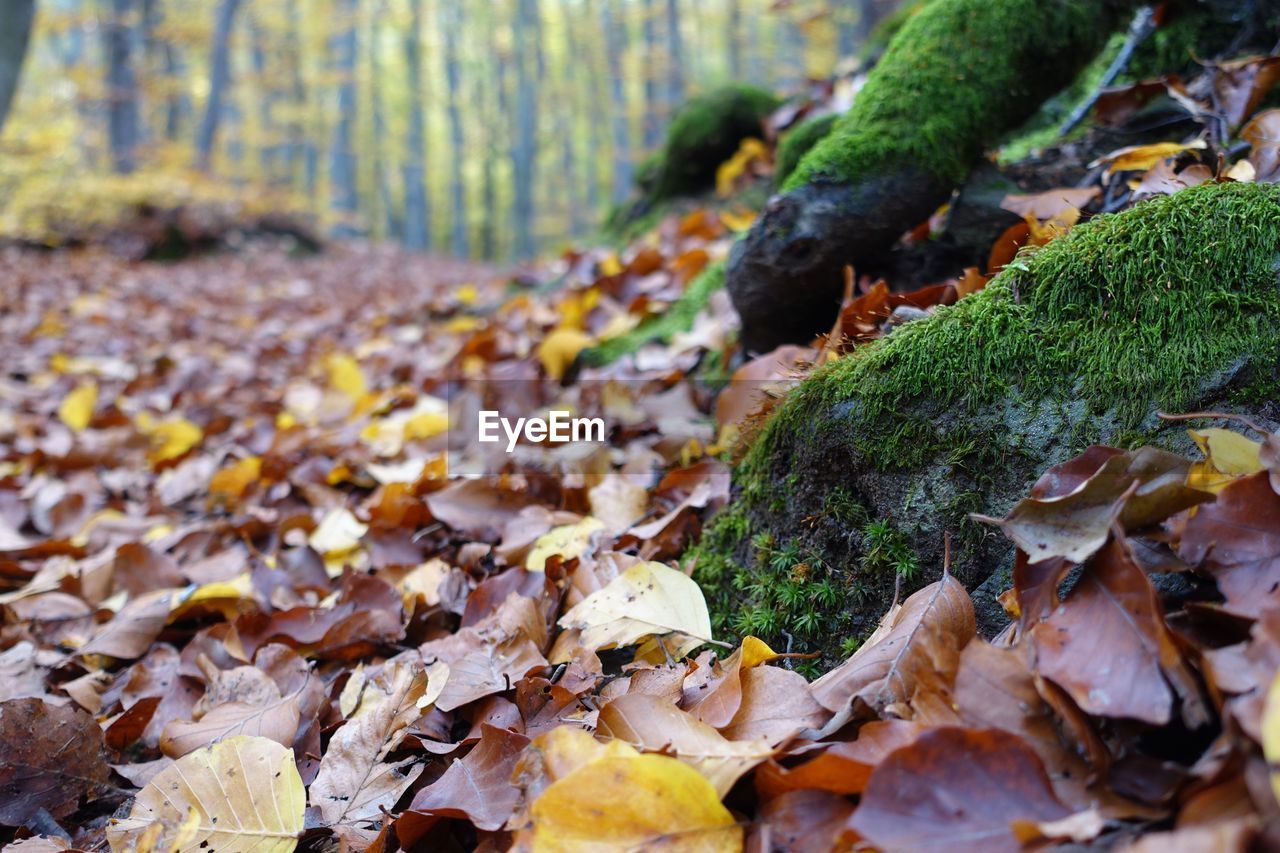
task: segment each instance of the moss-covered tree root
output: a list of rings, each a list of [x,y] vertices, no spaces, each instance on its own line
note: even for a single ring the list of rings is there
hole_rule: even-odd
[[[901,233],[928,217],[963,179],[982,150],[1028,119],[1045,99],[1071,82],[1103,45],[1125,11],[1136,4],[1127,0],[934,0],[904,23],[846,115],[805,157],[732,256],[727,283],[744,324],[744,341],[751,350],[765,350],[785,341],[801,341],[828,327],[842,291],[842,267],[863,262],[888,248]]]
[[[1157,412],[1208,409],[1243,411],[1273,426],[1280,417],[1280,186],[1225,183],[1205,185],[1093,220],[1006,268],[986,289],[820,370],[794,390],[765,428],[735,473],[735,502],[711,526],[692,555],[721,629],[799,633],[789,619],[777,615],[776,583],[758,581],[762,572],[782,572],[779,582],[834,583],[847,594],[800,637],[823,649],[868,632],[891,599],[895,573],[921,584],[939,577],[944,533],[952,536],[953,573],[972,589],[1012,556],[1003,536],[968,520],[969,512],[1003,515],[1043,470],[1097,442],[1134,447],[1148,442],[1193,453],[1182,425],[1164,425]],[[800,559],[776,558],[779,548]]]

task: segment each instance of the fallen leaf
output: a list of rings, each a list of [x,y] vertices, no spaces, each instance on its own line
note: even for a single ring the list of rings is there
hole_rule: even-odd
[[[87,428],[92,419],[98,396],[98,389],[97,384],[91,381],[86,381],[68,393],[63,399],[58,408],[58,417],[70,429],[74,432],[80,432]]]
[[[849,825],[867,842],[882,849],[901,850],[941,849],[987,853],[1022,850],[1021,845],[1011,827],[1014,821],[1053,821],[1071,814],[1056,798],[1037,754],[1014,735],[996,730],[974,730],[944,727],[925,732],[911,743],[887,756],[874,770]]]
[[[1114,538],[1089,562],[1066,600],[1030,630],[1030,638],[1035,649],[1037,670],[1067,691],[1083,711],[1101,716],[1131,718],[1162,726],[1171,719],[1175,698],[1181,699],[1183,716],[1193,729],[1208,719],[1195,679],[1165,623],[1154,588],[1123,540]]]
[[[546,335],[538,346],[537,355],[547,375],[554,380],[560,380],[581,351],[595,343],[595,339],[590,335],[580,330],[571,328],[557,328]]]
[[[612,701],[601,710],[598,720],[598,734],[620,740],[645,751],[673,755],[701,772],[714,785],[719,796],[724,797],[738,779],[775,752],[766,740],[760,739],[749,741],[730,741],[713,728],[659,697],[640,693],[630,693]]]
[[[1179,556],[1193,565],[1198,565],[1217,582],[1230,610],[1250,618],[1258,618],[1267,607],[1274,604],[1276,591],[1280,588],[1280,497],[1271,486],[1268,473],[1264,471],[1236,480],[1221,489],[1216,502],[1200,507],[1184,528],[1178,550]]]
[[[604,756],[583,764],[550,784],[531,805],[533,850],[549,853],[583,850],[589,846],[604,849],[658,849],[707,853],[738,853],[742,848],[742,831],[732,814],[722,805],[713,785],[699,773],[679,760],[663,755]]]
[[[525,736],[486,724],[482,724],[479,743],[463,758],[452,763],[441,777],[416,795],[410,807],[412,811],[467,819],[481,830],[495,830],[503,828],[521,802],[521,791],[512,781],[516,762],[531,741]]]
[[[1122,148],[1112,152],[1090,163],[1089,168],[1106,165],[1108,175],[1123,171],[1145,171],[1160,161],[1176,156],[1187,151],[1206,149],[1208,144],[1202,139],[1198,139],[1190,143],[1159,143]]]
[[[159,773],[137,796],[127,818],[110,820],[106,832],[112,851],[134,850],[145,836],[154,846],[150,849],[170,849],[174,834],[182,830],[184,822],[194,815],[195,831],[182,840],[181,849],[215,851],[294,851],[302,828],[306,799],[303,784],[295,766],[293,751],[269,739],[237,736],[184,756]]]
[[[101,730],[92,717],[74,707],[54,705],[37,698],[20,698],[0,703],[0,825],[12,827],[22,826],[44,812],[57,819],[75,811],[82,797],[97,797],[108,794],[110,774]]]
[[[419,704],[428,689],[428,675],[411,665],[397,665],[367,684],[360,704],[355,713],[332,737],[321,761],[319,772],[309,791],[309,801],[326,824],[352,823],[379,817],[383,808],[390,808],[422,771],[421,764],[414,769],[415,758],[388,763],[386,759],[405,737],[408,726],[420,717],[425,709]]]
[[[812,684],[813,697],[821,704],[837,714],[837,720],[861,704],[878,713],[888,706],[909,702],[922,672],[935,673],[945,678],[954,676],[962,649],[976,634],[976,622],[972,602],[961,584],[948,575],[941,580],[918,591],[885,616],[876,632],[847,660]]]
[[[628,645],[653,635],[677,634],[676,644],[669,649],[672,656],[679,657],[711,639],[710,619],[701,589],[686,575],[661,563],[645,562],[633,566],[602,589],[592,594],[564,614],[558,623],[564,629],[581,631],[577,644],[592,650]],[[551,662],[557,663],[569,660],[573,650],[558,647],[552,651]]]

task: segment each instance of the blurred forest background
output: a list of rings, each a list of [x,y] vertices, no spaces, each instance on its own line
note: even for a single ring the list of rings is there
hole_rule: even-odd
[[[19,92],[0,141],[0,231],[34,236],[57,231],[57,219],[93,215],[91,209],[197,191],[251,199],[265,209],[303,209],[332,234],[398,241],[408,247],[482,259],[522,259],[593,231],[609,207],[628,196],[637,165],[660,146],[667,120],[686,97],[727,81],[752,82],[784,93],[831,74],[842,56],[850,57],[891,3],[876,0],[458,0],[46,0],[40,4]]]

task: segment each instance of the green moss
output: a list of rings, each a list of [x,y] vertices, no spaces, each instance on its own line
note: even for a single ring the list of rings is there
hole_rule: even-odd
[[[583,351],[579,357],[579,365],[585,367],[597,367],[609,364],[649,343],[670,341],[675,335],[691,329],[697,316],[705,307],[713,294],[725,286],[725,266],[722,261],[710,265],[690,282],[682,295],[661,314],[646,319],[629,332],[603,341]]]
[[[982,150],[1033,114],[1043,99],[1066,86],[1103,45],[1113,28],[1112,4],[1103,0],[1045,3],[1041,0],[934,0],[906,22],[860,92],[851,109],[805,158],[784,186],[787,190],[816,181],[855,182],[893,168],[924,168],[945,181],[959,183]]]
[[[972,411],[1012,391],[1033,402],[1071,382],[1073,392],[1094,412],[1116,409],[1123,427],[1134,428],[1154,403],[1175,410],[1194,398],[1204,377],[1226,369],[1245,352],[1264,358],[1277,352],[1280,304],[1276,297],[1276,263],[1280,237],[1280,188],[1271,185],[1225,184],[1198,187],[1087,223],[1038,252],[1024,255],[989,284],[985,290],[821,370],[793,392],[743,463],[748,471],[764,467],[777,434],[812,424],[817,414],[854,399],[857,443],[873,464],[909,468],[922,462],[938,448],[930,418],[901,416],[919,399]]]
[[[918,584],[938,577],[944,530],[950,533],[955,570],[964,582],[980,582],[1000,558],[999,536],[966,519],[970,512],[1002,513],[1044,468],[1102,439],[1128,446],[1178,439],[1181,429],[1161,425],[1153,414],[1244,394],[1257,401],[1275,401],[1280,363],[1280,186],[1229,183],[1206,185],[1140,204],[1124,213],[1097,217],[1040,250],[1023,254],[982,291],[822,368],[793,391],[768,422],[735,473],[736,499],[729,513],[711,522],[699,546],[699,579],[727,623],[776,602],[768,591],[753,592],[767,566],[751,565],[740,544],[761,531],[839,566],[830,576],[847,592],[843,603],[812,644],[832,655],[840,638],[864,634],[890,601],[893,575],[915,575],[907,551],[920,556]],[[749,581],[738,589],[716,587],[716,565],[731,564]]]
[[[773,93],[750,85],[730,85],[692,98],[678,110],[669,128],[659,168],[649,195],[656,199],[697,194],[714,186],[717,168],[735,153],[744,139],[762,135],[762,122],[781,102]]]
[[[822,116],[806,119],[784,135],[778,148],[775,167],[775,183],[783,184],[802,159],[814,146],[831,132],[839,116],[833,112]]]

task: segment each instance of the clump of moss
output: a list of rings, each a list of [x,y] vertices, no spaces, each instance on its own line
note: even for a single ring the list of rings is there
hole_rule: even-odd
[[[1193,399],[1205,377],[1226,369],[1244,353],[1260,357],[1277,352],[1280,302],[1276,297],[1277,259],[1280,254],[1280,186],[1214,183],[1147,202],[1120,214],[1099,217],[1034,253],[1020,257],[981,292],[829,366],[796,389],[748,457],[748,469],[765,460],[773,438],[837,404],[857,400],[848,414],[867,429],[856,431],[874,464],[912,467],[931,449],[918,441],[929,432],[927,422],[907,420],[911,402],[923,399],[972,411],[1013,389],[1032,400],[1067,387],[1094,411],[1116,408],[1123,426],[1136,427],[1154,403],[1176,410]]]
[[[1047,4],[1039,0],[935,0],[907,19],[845,117],[802,161],[783,188],[789,190],[817,181],[852,183],[905,164],[930,170],[945,183],[959,184],[982,149],[1032,115],[1043,100],[1067,85],[1104,44],[1114,25],[1114,3],[1098,0]]]
[[[730,85],[693,97],[678,110],[671,123],[649,195],[656,200],[696,194],[714,187],[717,168],[735,153],[744,139],[761,136],[764,119],[782,103],[777,96],[763,89],[748,85]]]
[[[820,116],[806,119],[784,135],[778,148],[775,166],[775,182],[782,184],[790,176],[804,156],[819,142],[831,132],[839,116],[836,112]]]
[[[1044,248],[1021,255],[982,291],[822,368],[789,394],[735,471],[736,496],[731,538],[713,520],[698,551],[699,567],[746,563],[742,541],[767,533],[780,540],[798,536],[803,547],[843,572],[852,619],[837,624],[845,636],[862,634],[886,608],[894,591],[890,576],[916,572],[869,572],[869,563],[906,565],[904,546],[918,557],[915,585],[937,579],[945,531],[951,535],[953,571],[962,582],[975,586],[1009,555],[1003,538],[967,520],[968,513],[1002,514],[1044,469],[1097,442],[1152,443],[1178,448],[1185,433],[1156,419],[1155,412],[1230,406],[1244,393],[1252,400],[1276,400],[1280,389],[1280,186],[1228,183],[1203,185],[1083,224]],[[754,607],[759,601],[723,588],[708,597]],[[825,511],[836,489],[847,491],[839,520]],[[892,532],[868,528],[878,519],[892,520]],[[700,570],[694,577],[712,586],[723,581]]]
[[[725,266],[722,261],[711,264],[690,282],[681,296],[662,313],[646,319],[629,332],[603,341],[582,351],[578,358],[579,367],[595,367],[607,365],[649,343],[670,341],[675,335],[692,329],[696,317],[705,307],[713,294],[725,286]]]

